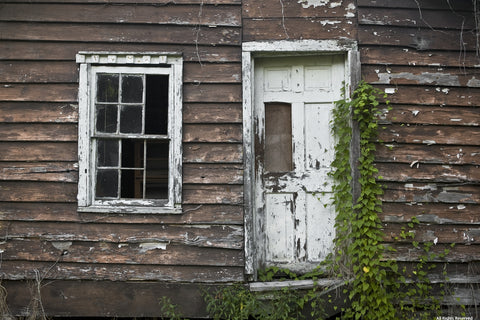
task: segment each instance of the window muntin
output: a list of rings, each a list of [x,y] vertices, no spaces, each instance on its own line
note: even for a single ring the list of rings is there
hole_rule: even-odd
[[[181,59],[175,57],[173,65],[152,66],[102,66],[85,64],[80,66],[79,119],[79,165],[80,169],[79,186],[79,211],[129,212],[150,213],[162,212],[173,213],[180,212],[181,192]],[[94,55],[89,58],[95,60]]]

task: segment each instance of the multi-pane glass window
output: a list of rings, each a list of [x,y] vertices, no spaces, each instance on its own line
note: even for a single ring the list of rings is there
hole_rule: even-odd
[[[80,185],[84,181],[85,191],[79,185],[79,208],[85,206],[93,210],[110,206],[116,212],[132,211],[132,206],[141,211],[150,206],[150,211],[156,212],[155,207],[175,209],[179,208],[181,195],[181,131],[179,127],[181,123],[180,87],[181,83],[172,66],[163,67],[123,66],[91,66],[85,70],[88,76],[85,102],[80,98],[80,106],[89,110],[80,110],[79,132],[80,146],[88,147],[88,154],[80,149]]]
[[[124,198],[147,199],[168,199],[169,140],[168,131],[168,75],[146,75],[116,73],[96,73],[95,120],[95,133],[93,137],[95,141],[96,155],[95,199],[117,199]]]

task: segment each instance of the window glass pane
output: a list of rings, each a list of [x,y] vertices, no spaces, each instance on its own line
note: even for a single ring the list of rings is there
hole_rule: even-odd
[[[119,159],[119,153],[118,146],[119,142],[118,140],[98,139],[97,142],[97,167],[117,167]]]
[[[119,78],[119,74],[97,74],[97,102],[117,102],[118,100]]]
[[[287,172],[293,170],[292,151],[292,135],[291,112],[291,105],[284,103],[267,103],[265,106],[265,148],[264,155],[265,169],[270,172]]]
[[[122,106],[120,116],[120,133],[142,133],[142,106]]]
[[[96,184],[96,198],[107,197],[111,197],[118,198],[118,171],[110,169],[106,170],[101,169],[97,171]]]
[[[169,87],[168,83],[169,79],[167,75],[147,75],[146,80],[146,88],[145,133],[148,134],[168,134],[168,100],[169,102],[168,91]]]
[[[143,170],[121,170],[121,198],[143,198]]]
[[[166,142],[147,142],[147,146],[146,183],[146,198],[153,199],[168,199],[168,182],[169,160],[168,162],[169,154],[169,143],[165,141]]]
[[[121,156],[122,160],[121,164],[122,168],[143,168],[143,159],[144,153],[143,149],[144,141],[142,140],[126,139],[122,139],[122,154]]]
[[[127,103],[143,103],[143,76],[124,75],[122,78],[122,102]]]
[[[97,112],[96,113],[96,132],[112,133],[116,132],[117,128],[117,105],[97,105],[96,108]]]

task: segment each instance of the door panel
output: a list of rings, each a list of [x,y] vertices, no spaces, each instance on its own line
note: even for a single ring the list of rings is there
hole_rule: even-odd
[[[258,257],[260,267],[278,266],[301,272],[313,269],[330,252],[334,235],[334,210],[330,204],[331,185],[328,174],[333,156],[334,141],[330,133],[331,112],[335,101],[341,98],[341,89],[344,78],[344,68],[345,58],[341,55],[324,55],[318,56],[258,59],[255,62],[254,114],[255,144],[255,203],[258,246]]]

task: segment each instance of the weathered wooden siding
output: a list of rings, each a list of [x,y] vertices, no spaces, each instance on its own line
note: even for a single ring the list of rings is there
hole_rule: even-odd
[[[157,289],[149,292],[141,303],[138,294],[129,295],[118,290],[147,290],[146,281],[202,282],[207,283],[243,280],[242,143],[241,108],[241,2],[237,0],[127,1],[51,1],[45,0],[23,1],[13,0],[0,3],[0,176],[0,197],[1,275],[16,313],[28,305],[21,305],[22,295],[29,283],[8,281],[35,279],[37,271],[46,280],[106,280],[77,284],[87,291],[96,292],[106,306],[98,309],[80,298],[78,292],[66,290],[64,299],[52,293],[70,286],[72,282],[54,281],[43,300],[46,311],[53,315],[159,316],[158,294],[168,293],[192,315],[199,315],[200,303],[193,304],[182,296],[191,286]],[[78,213],[76,203],[78,175],[77,155],[78,89],[78,69],[74,55],[80,51],[139,51],[182,52],[184,60],[183,167],[184,213],[180,215],[135,215]],[[61,301],[71,301],[70,307],[61,309]],[[199,298],[199,290],[186,296]],[[123,310],[126,305],[135,306],[129,312]]]
[[[415,228],[415,241],[436,243],[432,250],[440,253],[452,243],[457,244],[445,258],[452,264],[449,268],[450,278],[462,283],[468,282],[479,274],[475,262],[479,260],[480,209],[479,166],[480,158],[479,133],[480,135],[478,104],[480,100],[480,71],[472,1],[386,0],[358,0],[358,36],[361,54],[362,76],[365,80],[388,93],[392,109],[385,113],[379,139],[383,141],[377,148],[377,167],[385,185],[383,217],[387,242],[399,250],[391,255],[400,261],[411,262],[419,258],[420,253],[399,236],[403,227],[410,230],[406,224],[414,215],[422,222]]]

